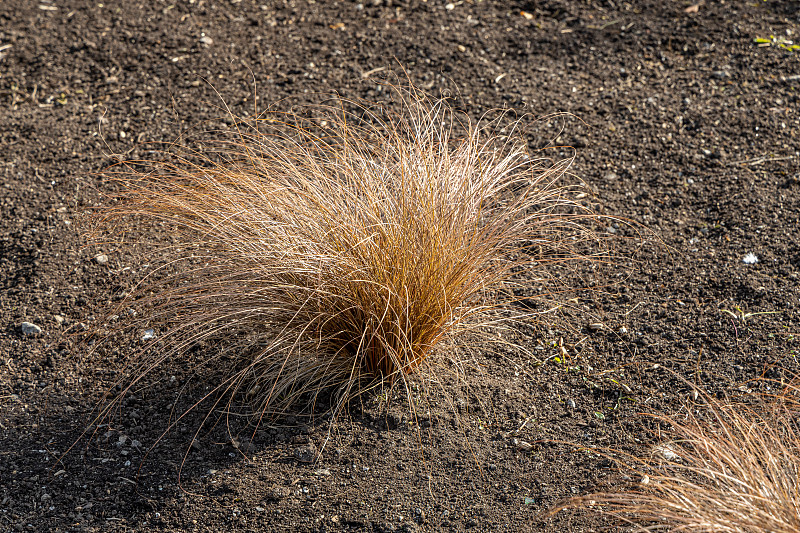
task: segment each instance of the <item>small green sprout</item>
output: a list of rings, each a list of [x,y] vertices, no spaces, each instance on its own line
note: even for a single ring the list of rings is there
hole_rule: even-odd
[[[791,51],[796,51],[800,50],[800,44],[794,44],[793,41],[779,36],[770,35],[769,38],[757,37],[754,39],[754,43],[759,47],[776,46]]]
[[[779,314],[781,311],[754,312],[745,312],[740,306],[734,306],[735,312],[725,309],[720,309],[720,311],[729,315],[743,324],[745,324],[748,319],[754,316],[763,315]]]

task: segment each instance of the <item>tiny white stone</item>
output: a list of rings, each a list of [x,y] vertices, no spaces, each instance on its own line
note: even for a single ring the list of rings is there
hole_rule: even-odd
[[[94,259],[97,264],[107,264],[109,259],[107,255],[105,254],[100,254],[94,257]]]
[[[753,264],[758,263],[759,259],[756,255],[752,253],[748,253],[748,254],[744,256],[743,261],[746,264]]]
[[[149,329],[147,330],[146,330],[141,338],[142,342],[146,342],[151,340],[155,338],[155,333],[153,329]]]

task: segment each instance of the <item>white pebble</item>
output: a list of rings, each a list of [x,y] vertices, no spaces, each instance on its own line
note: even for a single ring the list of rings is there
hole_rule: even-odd
[[[756,255],[752,253],[747,253],[749,254],[745,255],[742,261],[746,264],[753,264],[758,263],[759,259]]]

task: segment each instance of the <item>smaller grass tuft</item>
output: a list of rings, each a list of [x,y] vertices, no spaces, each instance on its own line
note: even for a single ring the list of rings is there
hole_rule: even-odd
[[[617,463],[639,481],[637,485],[616,493],[592,494],[573,499],[558,508],[585,507],[613,516],[637,527],[637,531],[686,531],[708,533],[800,533],[800,388],[790,384],[779,396],[763,396],[758,403],[724,402],[701,394],[706,406],[688,408],[678,416],[656,416],[659,422],[666,423],[669,441],[657,446],[650,457],[616,457]]]

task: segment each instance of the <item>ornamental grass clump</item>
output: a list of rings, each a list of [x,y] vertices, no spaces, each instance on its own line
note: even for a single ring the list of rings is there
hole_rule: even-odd
[[[652,456],[643,458],[625,457],[617,459],[621,467],[634,475],[639,482],[638,486],[616,493],[593,494],[575,499],[563,507],[587,507],[614,516],[638,527],[637,531],[683,531],[709,533],[800,533],[800,392],[796,386],[789,386],[779,396],[766,396],[757,404],[729,403],[706,397],[707,406],[690,408],[676,416],[658,418],[667,428],[668,441],[656,447]]]
[[[301,411],[340,410],[349,400],[378,385],[408,385],[408,378],[464,365],[440,349],[468,333],[510,321],[529,310],[515,303],[532,295],[547,265],[586,256],[587,240],[597,240],[585,222],[594,218],[575,198],[578,191],[559,183],[572,160],[533,159],[514,122],[500,126],[506,117],[474,123],[453,111],[446,100],[431,101],[414,91],[397,91],[399,113],[382,106],[340,100],[231,122],[230,126],[165,151],[159,163],[127,162],[111,173],[120,190],[102,213],[104,227],[174,234],[174,244],[161,247],[162,264],[123,301],[122,309],[135,305],[157,337],[127,368],[127,390],[167,359],[185,358],[189,365],[204,365],[217,374],[208,394],[217,393],[228,410],[239,404],[258,417]]]

